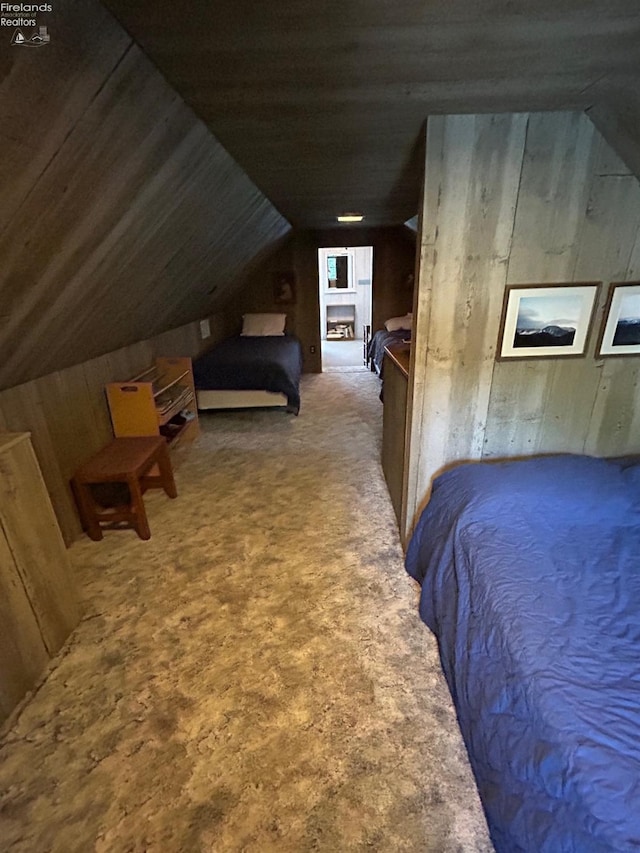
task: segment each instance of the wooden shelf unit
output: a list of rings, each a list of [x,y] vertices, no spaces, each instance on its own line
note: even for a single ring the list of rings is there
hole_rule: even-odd
[[[173,446],[180,442],[193,440],[199,433],[199,426],[191,359],[186,357],[164,357],[155,359],[154,364],[144,371],[126,382],[114,382],[106,384],[106,393],[115,438],[124,437],[164,435],[169,445]],[[187,413],[187,418],[183,417],[180,413]]]
[[[330,304],[326,306],[326,340],[351,340],[355,338],[356,306],[343,304]]]

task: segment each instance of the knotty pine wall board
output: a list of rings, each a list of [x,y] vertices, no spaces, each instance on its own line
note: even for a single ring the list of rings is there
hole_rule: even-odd
[[[589,221],[581,254],[584,259],[590,258],[594,264],[603,259],[612,270],[610,281],[637,281],[640,277],[640,186],[636,178],[611,151],[603,139],[597,173],[592,186]],[[594,405],[589,424],[589,430],[585,443],[585,452],[615,456],[636,451],[640,434],[640,361],[634,357],[622,358],[607,358],[595,362],[598,372]],[[616,227],[607,241],[601,236],[608,233],[607,223],[613,219]],[[601,316],[606,304],[606,289],[601,295]],[[595,234],[597,225],[601,234]]]
[[[0,505],[0,536],[4,535],[12,553],[16,570],[30,603],[41,633],[47,653],[51,658],[59,650],[80,619],[80,610],[72,570],[39,469],[33,449],[26,435],[22,433],[22,439],[5,438],[0,456],[2,499]]]
[[[618,154],[628,171],[640,176],[640,100],[637,83],[619,81],[615,89],[602,98],[598,84],[591,90],[592,98],[592,105],[587,111],[590,118],[603,137]]]

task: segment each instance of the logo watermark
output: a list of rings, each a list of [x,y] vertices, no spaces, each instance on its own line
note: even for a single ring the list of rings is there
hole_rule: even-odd
[[[50,39],[46,26],[39,26],[35,32],[25,35],[21,29],[16,29],[10,44],[22,46],[42,46],[49,43]]]
[[[10,43],[15,46],[24,47],[39,47],[50,43],[50,36],[46,26],[41,23],[38,16],[54,11],[51,3],[14,3],[0,2],[0,27],[12,28],[13,32]]]

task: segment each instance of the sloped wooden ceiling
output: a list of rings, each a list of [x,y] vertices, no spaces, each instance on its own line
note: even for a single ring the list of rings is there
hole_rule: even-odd
[[[368,225],[400,224],[417,213],[423,159],[420,153],[421,134],[427,114],[583,109],[606,102],[624,87],[637,88],[640,70],[640,4],[631,0],[421,0],[278,0],[274,2],[239,2],[235,0],[190,0],[181,4],[162,0],[104,0],[177,90],[209,126],[246,171],[295,227],[326,227],[335,223],[335,214],[353,208],[366,214]]]
[[[592,121],[611,146],[636,176],[640,179],[640,86],[629,89],[622,89],[606,99],[599,99],[587,112]]]
[[[288,223],[267,200],[98,0],[55,4],[50,23],[51,43],[38,49],[9,45],[10,29],[0,52],[0,388],[9,387],[203,317],[226,303],[248,264],[291,229]]]

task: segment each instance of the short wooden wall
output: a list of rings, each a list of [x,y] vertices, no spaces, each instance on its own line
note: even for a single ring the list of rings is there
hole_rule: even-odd
[[[156,355],[181,355],[193,357],[229,332],[229,327],[221,316],[210,317],[211,337],[203,341],[200,335],[199,322],[194,322],[152,338],[0,392],[0,431],[30,432],[34,448],[65,541],[68,546],[80,533],[81,529],[70,488],[69,481],[77,467],[111,439],[112,432],[104,390],[106,382],[127,379],[148,365]]]
[[[428,496],[433,476],[457,461],[506,457],[551,452],[574,452],[608,456],[640,451],[640,358],[594,358],[597,334],[592,335],[585,358],[499,362],[495,360],[504,290],[507,284],[604,281],[594,329],[600,326],[608,282],[640,279],[640,186],[582,112],[431,117],[428,123],[423,225],[420,241],[420,270],[415,306],[415,327],[410,394],[409,456],[405,479],[406,505],[405,534]]]

